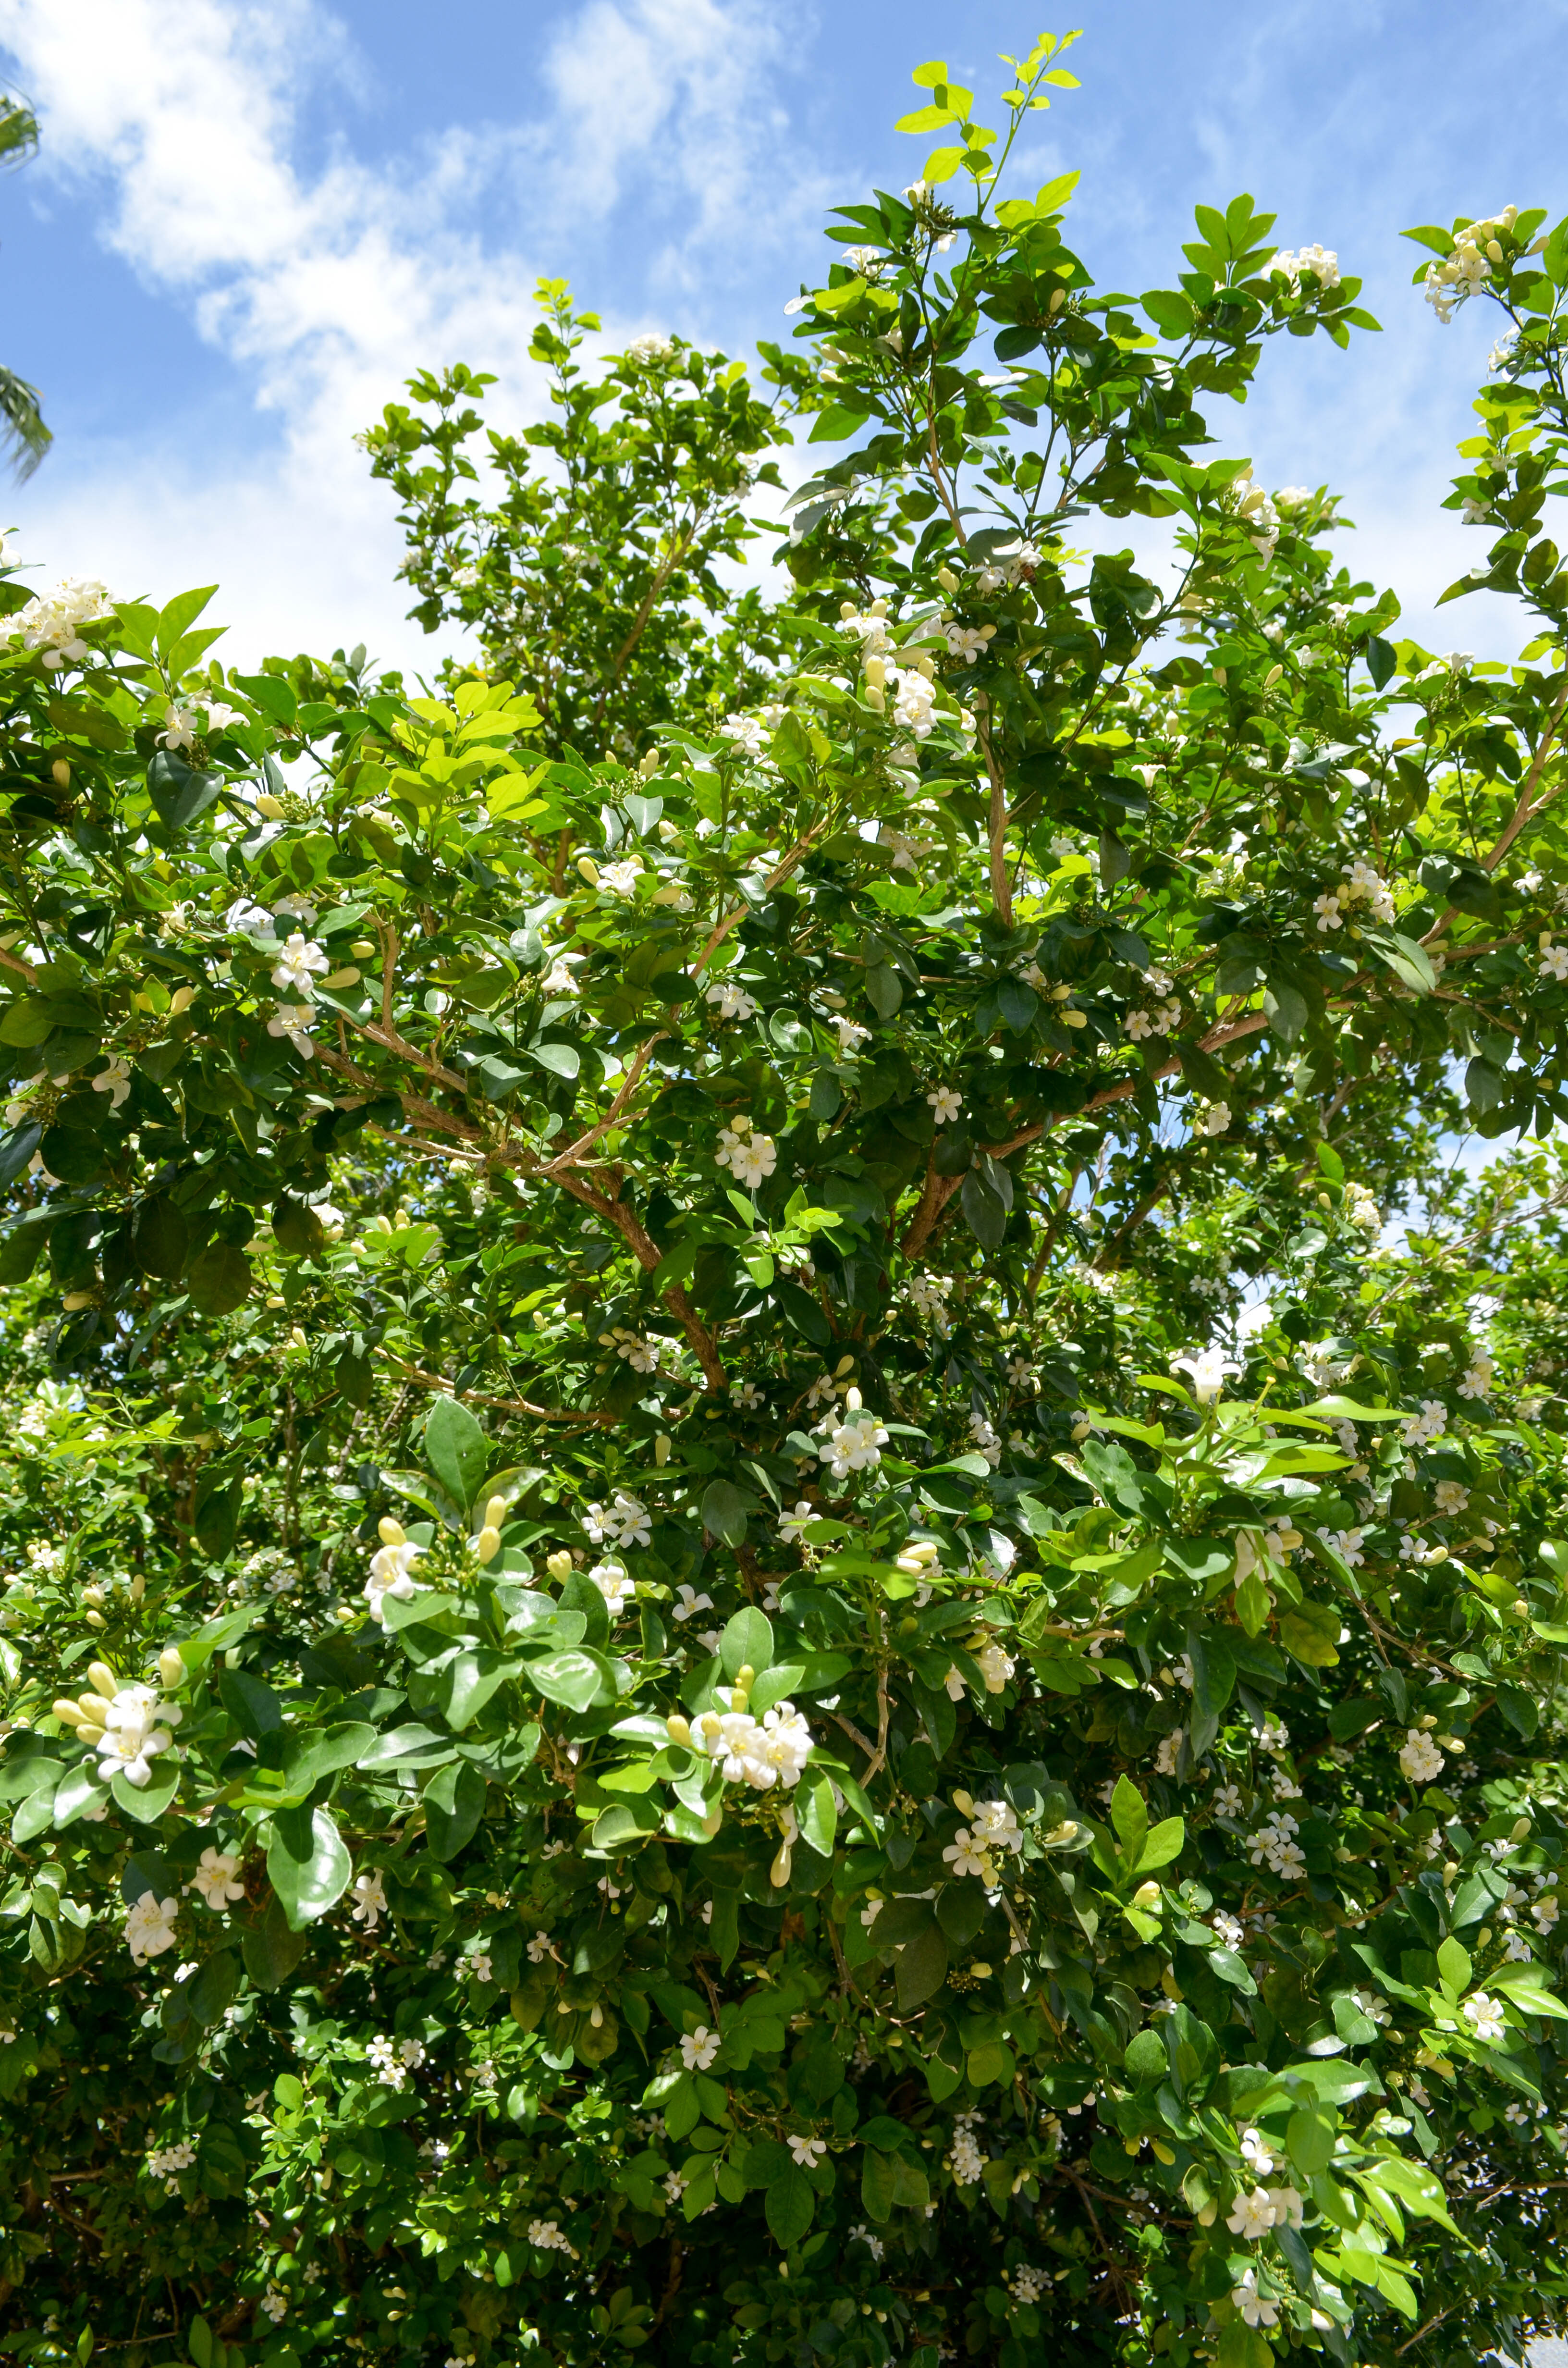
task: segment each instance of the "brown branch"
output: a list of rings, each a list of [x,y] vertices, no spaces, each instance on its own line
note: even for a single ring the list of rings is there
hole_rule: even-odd
[[[675,541],[668,555],[656,570],[646,593],[635,614],[631,629],[612,659],[609,672],[617,679],[644,631],[654,602],[695,539],[698,522],[695,518]],[[608,684],[599,700],[597,712],[601,713],[608,693]]]
[[[640,1049],[608,1111],[567,1149],[545,1165],[540,1172],[543,1176],[553,1176],[560,1169],[577,1161],[595,1142],[618,1122],[627,1106],[656,1044],[665,1039],[665,1031],[659,1031],[649,1038]]]
[[[386,927],[383,947],[383,962],[381,990],[381,1025],[390,1030],[392,1022],[392,1002],[395,965],[399,944],[395,924],[389,920]]]
[[[825,825],[828,818],[824,815],[794,844],[766,881],[766,890],[769,893],[785,879],[805,854]],[[731,930],[745,918],[750,909],[749,905],[742,905],[725,916],[714,928],[702,951],[691,966],[690,974],[695,978],[706,966],[711,956]]]
[[[32,985],[37,985],[37,972],[32,966],[5,949],[0,949],[0,965],[17,973]]]
[[[400,1377],[424,1387],[439,1390],[454,1397],[468,1398],[496,1410],[523,1415],[537,1420],[585,1426],[607,1427],[613,1419],[607,1412],[589,1413],[546,1409],[521,1398],[503,1398],[471,1389],[461,1389],[453,1382],[408,1362],[381,1345],[373,1352],[392,1366]]]

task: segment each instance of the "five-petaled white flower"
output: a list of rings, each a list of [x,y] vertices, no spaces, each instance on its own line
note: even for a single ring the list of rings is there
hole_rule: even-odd
[[[687,2070],[706,2070],[711,2066],[719,2052],[721,2042],[719,2034],[700,2022],[692,2032],[682,2037],[679,2046]]]
[[[705,999],[721,1020],[737,1020],[744,1023],[754,1017],[758,1008],[756,1000],[734,981],[727,979],[707,989]]]
[[[1501,2002],[1482,1991],[1477,1991],[1462,2002],[1461,2011],[1477,2039],[1485,2042],[1498,2041],[1505,2036],[1506,2027]]]
[[[151,1889],[142,1892],[128,1912],[124,1936],[134,1964],[139,1966],[175,1944],[177,1901],[171,1896],[160,1902]]]
[[[280,1001],[272,1019],[267,1023],[268,1035],[276,1039],[287,1038],[297,1053],[307,1059],[313,1057],[317,1048],[310,1031],[320,1017],[311,1003],[292,1004]]]
[[[364,1924],[367,1932],[374,1931],[387,1907],[382,1871],[379,1870],[360,1873],[355,1880],[352,1920]]]
[[[790,2134],[787,2140],[797,2165],[808,2169],[814,2169],[826,2154],[826,2141],[796,2134]]]
[[[728,1167],[736,1182],[753,1191],[776,1170],[778,1158],[777,1144],[771,1136],[753,1131],[750,1118],[737,1115],[731,1127],[721,1130],[714,1162],[722,1167]]]
[[[314,978],[324,974],[331,970],[331,960],[318,944],[297,930],[290,936],[279,950],[278,960],[271,975],[273,985],[280,991],[290,991],[309,999]]]
[[[1223,1358],[1218,1347],[1210,1345],[1193,1355],[1170,1360],[1174,1371],[1186,1371],[1190,1375],[1193,1396],[1200,1406],[1212,1405],[1221,1394],[1224,1375],[1238,1375],[1244,1370],[1240,1364]]]
[[[222,1852],[210,1847],[203,1850],[189,1887],[199,1893],[210,1909],[222,1912],[229,1903],[244,1897],[244,1885],[236,1879],[241,1861],[238,1855]]]
[[[961,1097],[956,1089],[947,1087],[939,1087],[926,1093],[926,1099],[932,1110],[934,1122],[937,1127],[952,1122],[960,1117],[962,1107]]]

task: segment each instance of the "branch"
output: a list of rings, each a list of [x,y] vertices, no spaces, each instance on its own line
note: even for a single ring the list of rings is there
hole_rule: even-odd
[[[780,882],[804,856],[816,837],[825,826],[828,818],[824,815],[790,848],[776,869],[767,877],[766,888],[768,893]],[[749,905],[742,905],[728,915],[716,926],[701,952],[691,966],[690,973],[694,978],[705,968],[712,954],[733,928],[745,918],[750,909]]]
[[[621,1087],[605,1116],[597,1121],[574,1144],[540,1169],[541,1176],[552,1176],[561,1168],[574,1164],[596,1141],[618,1122],[627,1106],[656,1044],[665,1039],[665,1031],[659,1031],[648,1039],[640,1049]]]
[[[36,985],[37,973],[33,967],[6,950],[0,948],[0,965],[17,973],[31,984]]]
[[[537,1420],[587,1426],[607,1427],[613,1418],[606,1413],[585,1413],[546,1409],[523,1399],[498,1397],[471,1389],[461,1389],[453,1382],[405,1361],[385,1348],[379,1345],[373,1352],[393,1366],[400,1377],[428,1388],[437,1389],[457,1398],[468,1398],[496,1410],[523,1415]]]

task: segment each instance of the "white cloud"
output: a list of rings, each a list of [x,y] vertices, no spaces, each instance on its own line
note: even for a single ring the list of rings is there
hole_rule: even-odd
[[[94,195],[102,239],[159,298],[183,309],[269,420],[245,454],[180,449],[142,431],[95,452],[60,450],[13,506],[26,541],[52,572],[85,572],[153,596],[219,577],[234,660],[369,637],[381,657],[427,666],[436,646],[403,620],[392,502],[350,442],[414,369],[462,358],[502,377],[495,416],[511,425],[541,399],[537,368],[526,358],[538,269],[558,268],[547,205],[538,256],[488,244],[473,222],[499,182],[551,189],[562,222],[569,206],[606,214],[649,185],[688,217],[660,267],[666,283],[681,281],[683,255],[722,235],[771,142],[755,137],[777,38],[755,0],[590,0],[558,37],[542,71],[557,108],[546,121],[444,133],[418,155],[365,163],[340,142],[317,172],[296,162],[298,109],[323,75],[350,79],[358,63],[342,28],[309,0],[80,0],[67,12],[40,0],[0,0],[0,37],[44,121],[43,171]]]

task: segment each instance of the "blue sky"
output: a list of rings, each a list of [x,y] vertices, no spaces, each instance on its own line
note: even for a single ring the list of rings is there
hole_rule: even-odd
[[[0,277],[8,362],[43,386],[58,448],[32,483],[0,498],[41,579],[81,572],[149,596],[218,580],[231,659],[365,638],[383,658],[426,663],[433,647],[402,620],[391,506],[348,440],[415,367],[458,358],[500,371],[499,413],[515,422],[539,400],[526,349],[536,276],[565,275],[616,336],[667,325],[739,351],[782,330],[785,298],[820,275],[824,211],[917,171],[923,144],[893,133],[916,62],[937,54],[983,95],[1001,87],[998,50],[1026,51],[1040,24],[1008,1],[851,0],[459,0],[439,12],[412,1],[0,0],[0,48],[44,120],[45,155],[0,186]],[[1430,616],[1434,595],[1476,557],[1475,542],[1437,511],[1492,332],[1480,309],[1443,330],[1411,288],[1406,224],[1531,203],[1568,210],[1568,0],[1528,0],[1484,17],[1449,0],[1087,0],[1073,63],[1085,85],[1035,121],[1022,181],[1082,169],[1071,234],[1102,280],[1132,290],[1171,283],[1195,201],[1221,204],[1243,188],[1277,213],[1281,245],[1320,241],[1361,276],[1385,332],[1340,355],[1322,341],[1270,350],[1246,410],[1216,404],[1210,424],[1267,483],[1333,482],[1362,529],[1351,546],[1359,573],[1397,585],[1412,628],[1437,645],[1506,655],[1515,635],[1506,606],[1489,596]]]

